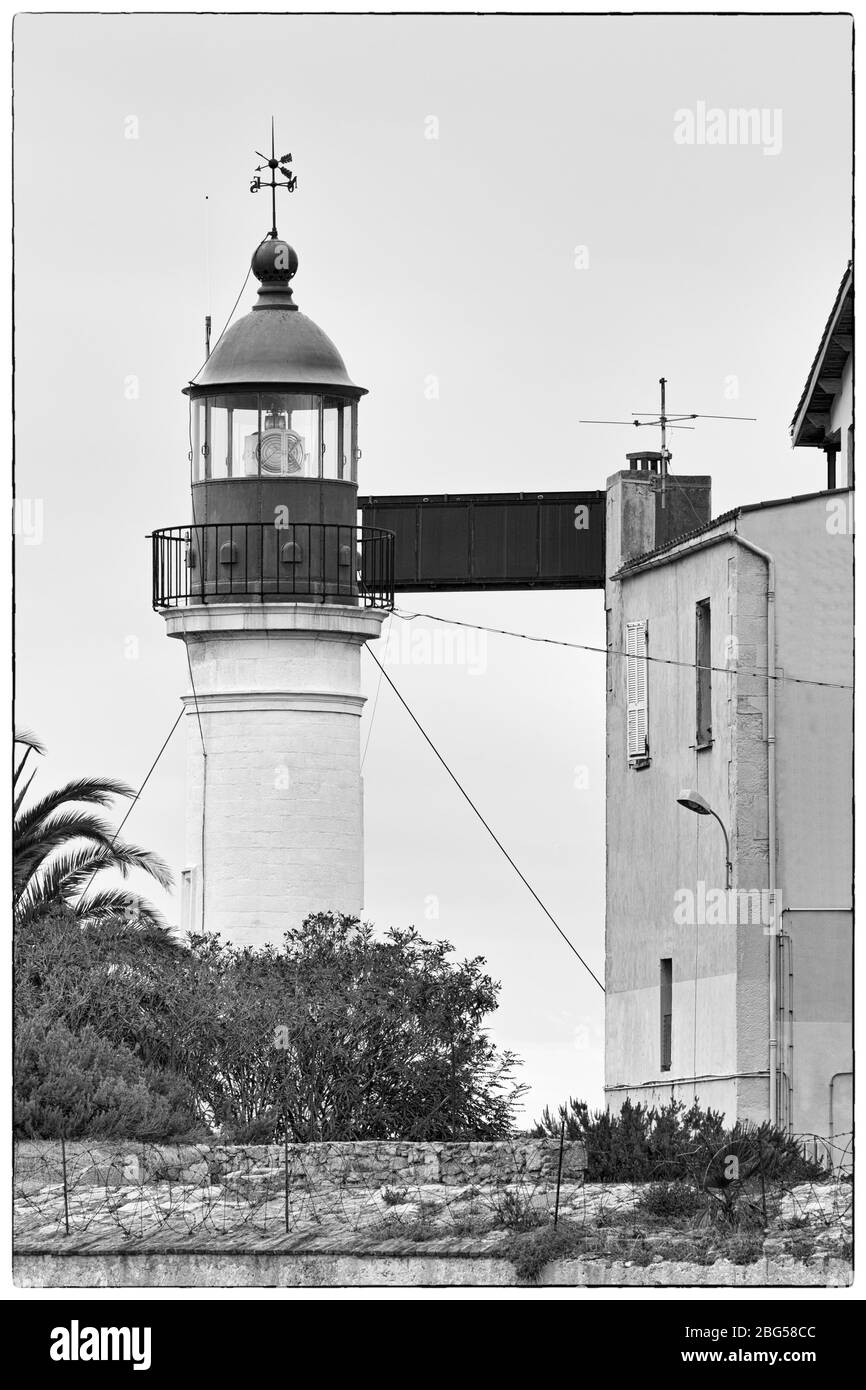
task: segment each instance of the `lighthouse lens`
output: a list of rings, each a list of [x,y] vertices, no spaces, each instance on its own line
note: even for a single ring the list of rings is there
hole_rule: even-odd
[[[325,478],[355,482],[357,451],[356,403],[343,397],[292,392],[232,392],[199,398],[192,403],[191,428],[196,482],[236,478],[287,477]]]

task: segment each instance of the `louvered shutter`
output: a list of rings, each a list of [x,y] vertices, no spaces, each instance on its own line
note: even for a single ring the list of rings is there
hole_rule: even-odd
[[[647,621],[627,622],[626,629],[627,704],[627,733],[628,757],[630,761],[643,760],[649,756],[647,694]]]

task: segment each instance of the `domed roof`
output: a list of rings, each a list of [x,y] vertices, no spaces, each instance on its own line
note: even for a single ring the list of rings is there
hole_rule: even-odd
[[[253,255],[251,266],[261,284],[258,300],[253,309],[222,335],[199,374],[184,391],[194,397],[221,387],[232,389],[261,386],[329,390],[358,397],[367,391],[351,381],[341,354],[327,335],[295,306],[289,282],[297,271],[298,259],[291,245],[273,236],[262,242]]]

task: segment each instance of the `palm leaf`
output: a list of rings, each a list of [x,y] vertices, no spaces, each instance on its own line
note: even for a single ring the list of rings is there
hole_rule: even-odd
[[[29,834],[34,827],[38,827],[50,815],[59,810],[67,803],[87,803],[108,806],[114,796],[134,797],[134,791],[124,782],[102,778],[82,778],[68,783],[48,794],[20,815],[16,828],[16,835],[23,836]]]
[[[19,917],[27,918],[49,905],[63,902],[70,903],[75,894],[84,890],[95,875],[106,869],[118,869],[125,878],[131,869],[139,869],[149,874],[166,890],[173,885],[173,877],[167,865],[158,856],[116,840],[110,849],[83,847],[61,855],[46,864],[38,875],[32,878],[17,904]]]
[[[108,947],[113,955],[135,959],[143,952],[146,960],[152,959],[153,952],[175,956],[188,955],[188,949],[175,934],[171,927],[161,923],[157,924],[144,912],[137,909],[132,912],[122,911],[115,921],[93,923],[88,921],[82,922],[82,929]],[[142,899],[138,899],[138,909],[150,907]],[[94,894],[90,902],[99,901],[101,894]]]
[[[13,888],[16,895],[21,893],[29,880],[55,850],[72,841],[82,839],[110,851],[115,843],[116,832],[103,820],[85,811],[67,810],[48,818],[43,824],[38,835],[34,831],[23,839],[15,838],[13,849]]]
[[[81,889],[89,877],[104,867],[103,851],[87,846],[83,846],[58,856],[44,867],[40,874],[33,876],[20,896],[16,906],[17,916],[26,918],[45,907],[65,902],[71,893]]]
[[[165,926],[160,914],[149,903],[122,889],[106,889],[87,896],[92,879],[103,870],[116,869],[125,879],[132,870],[143,871],[167,890],[173,884],[172,872],[160,857],[121,840],[101,818],[81,808],[88,805],[109,807],[114,797],[135,798],[136,793],[124,781],[108,778],[78,778],[51,792],[23,811],[22,806],[33,779],[33,773],[19,790],[24,767],[31,752],[44,753],[41,743],[28,731],[20,731],[14,741],[26,749],[14,773],[13,882],[15,919],[20,924],[52,906],[69,905],[82,920],[100,921],[135,910],[140,921],[155,930]]]
[[[142,929],[151,933],[158,929],[167,934],[168,928],[163,917],[154,906],[128,890],[117,888],[101,890],[89,896],[81,895],[74,907],[76,916],[87,922],[91,927],[107,920],[122,919],[132,932],[138,923]]]
[[[45,748],[37,738],[30,731],[21,729],[14,734],[14,743],[26,746],[28,750],[32,750],[40,754],[45,754]]]
[[[18,814],[22,803],[36,774],[35,770],[21,789],[16,793],[13,805],[13,823]],[[16,771],[13,780],[13,791],[17,785],[17,779],[24,766],[23,762]]]

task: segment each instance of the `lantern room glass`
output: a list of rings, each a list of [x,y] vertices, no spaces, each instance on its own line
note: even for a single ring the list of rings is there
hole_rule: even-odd
[[[193,482],[233,479],[278,477],[327,478],[357,483],[357,401],[338,396],[275,391],[227,393],[198,398],[190,402]]]

